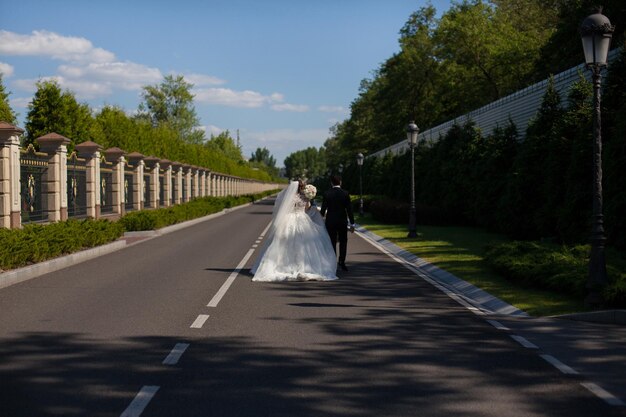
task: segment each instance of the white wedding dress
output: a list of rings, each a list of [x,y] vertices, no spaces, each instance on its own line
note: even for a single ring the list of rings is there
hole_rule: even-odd
[[[265,241],[265,245],[251,270],[254,275],[252,280],[258,282],[322,280],[336,280],[336,256],[322,218],[315,206],[307,210],[309,201],[298,192],[298,182],[293,182],[277,196],[274,211],[274,217]]]

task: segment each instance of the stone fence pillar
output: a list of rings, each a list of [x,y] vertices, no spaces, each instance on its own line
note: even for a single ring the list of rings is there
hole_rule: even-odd
[[[160,159],[152,156],[144,158],[145,165],[150,171],[150,189],[148,190],[149,200],[145,202],[145,207],[155,208],[159,208],[160,194],[159,170],[160,170],[159,160]]]
[[[195,198],[199,197],[199,187],[200,173],[200,169],[197,167],[192,167],[192,178],[193,176],[192,186],[193,190],[192,191],[192,197]]]
[[[183,167],[184,173],[183,172],[184,178],[184,183],[183,185],[185,189],[184,197],[184,201],[182,202],[187,202],[191,200],[192,186],[191,188],[192,167],[188,165],[184,165]]]
[[[172,163],[172,167],[174,178],[175,187],[173,191],[173,200],[176,205],[182,203],[182,188],[183,184],[182,175],[182,165],[177,162]]]
[[[124,202],[124,170],[125,160],[124,156],[125,152],[119,148],[114,147],[106,150],[104,154],[107,161],[113,163],[112,188],[112,202],[113,212],[122,216],[125,210]]]
[[[40,150],[48,155],[48,168],[42,183],[42,199],[43,205],[48,221],[54,222],[68,219],[67,204],[67,145],[71,142],[70,139],[56,133],[51,133],[35,139],[40,146]]]
[[[133,210],[142,210],[144,206],[144,176],[144,155],[138,152],[134,152],[127,155],[127,157],[130,162],[134,167],[133,178]]]
[[[200,169],[199,172],[199,192],[198,196],[201,197],[205,197],[206,195],[206,172],[204,169]]]
[[[86,161],[86,190],[87,194],[86,199],[86,216],[93,218],[100,218],[100,203],[101,199],[100,192],[100,152],[102,148],[99,144],[91,141],[87,141],[80,144],[75,147],[77,154]]]
[[[9,228],[19,228],[21,224],[20,166],[20,136],[24,133],[23,129],[4,122],[0,122],[0,227]]]
[[[164,159],[159,161],[160,168],[164,170],[163,185],[163,206],[168,207],[172,205],[171,201],[172,199],[172,162],[166,159]]]

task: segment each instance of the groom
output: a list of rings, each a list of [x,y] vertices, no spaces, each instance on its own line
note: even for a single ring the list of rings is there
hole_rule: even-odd
[[[321,215],[325,217],[325,224],[331,240],[335,253],[337,241],[339,241],[339,254],[338,263],[342,270],[346,271],[348,270],[345,264],[347,249],[347,235],[348,229],[347,220],[350,219],[350,231],[354,233],[354,217],[349,194],[341,188],[341,177],[335,174],[331,179],[332,188],[325,193],[321,209]]]

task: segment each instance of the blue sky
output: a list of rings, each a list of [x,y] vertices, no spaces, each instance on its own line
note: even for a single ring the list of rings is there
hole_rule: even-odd
[[[175,1],[147,0],[30,0],[2,1],[0,5],[0,68],[14,109],[19,113],[22,127],[37,79],[56,78],[63,87],[72,90],[78,99],[96,109],[108,104],[121,106],[130,113],[136,109],[140,99],[141,86],[158,84],[166,74],[182,74],[194,87],[196,109],[202,126],[210,133],[239,130],[244,156],[248,157],[258,147],[267,147],[281,166],[290,153],[311,146],[320,147],[328,137],[330,126],[348,117],[350,104],[357,96],[360,82],[398,49],[398,33],[412,12],[425,5],[428,0],[181,0]],[[438,12],[445,12],[450,6],[450,1],[432,1]]]

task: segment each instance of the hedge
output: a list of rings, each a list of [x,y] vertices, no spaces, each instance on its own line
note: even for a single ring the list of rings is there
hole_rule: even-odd
[[[47,224],[27,224],[21,229],[0,229],[0,269],[4,270],[17,268],[81,250],[105,244],[116,240],[126,231],[151,230],[217,212],[227,208],[252,202],[265,196],[275,194],[276,190],[256,194],[237,197],[207,197],[195,199],[187,203],[168,208],[132,212],[124,216],[118,221],[85,219],[81,220],[72,219],[65,221]]]
[[[96,220],[86,219],[84,220],[71,220],[44,225],[36,224],[29,224],[20,229],[0,229],[0,266],[3,270],[20,267],[39,262],[66,254],[108,243],[119,238],[124,232],[123,226],[119,223],[103,220]]]
[[[541,242],[521,241],[514,241],[490,246],[486,250],[485,259],[497,272],[509,280],[529,287],[570,294],[583,298],[587,291],[586,287],[588,276],[589,254],[591,248],[587,245],[581,245],[570,247]],[[611,282],[604,290],[604,297],[607,307],[613,307],[622,308],[626,307],[626,274],[625,261],[617,254],[613,254],[607,264],[607,273]]]

